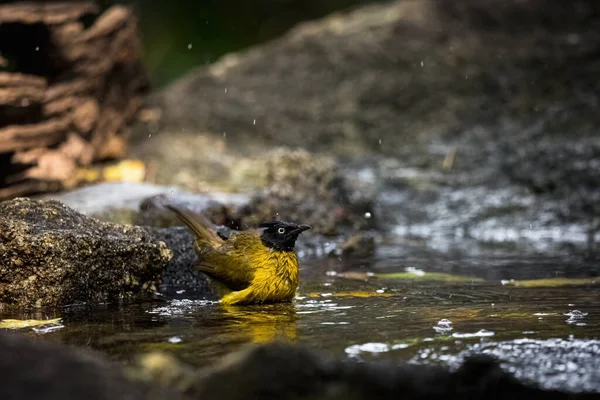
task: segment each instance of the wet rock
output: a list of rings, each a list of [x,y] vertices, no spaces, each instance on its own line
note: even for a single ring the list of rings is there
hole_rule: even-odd
[[[360,363],[326,359],[316,353],[297,346],[280,343],[272,343],[229,355],[214,367],[200,371],[196,380],[192,379],[189,369],[181,366],[173,366],[173,360],[163,356],[160,362],[156,362],[157,357],[137,367],[147,379],[182,388],[186,394],[193,398],[204,399],[263,399],[267,398],[288,399],[370,399],[375,397],[379,399],[446,399],[451,398],[486,399],[490,398],[501,399],[525,398],[530,399],[568,399],[586,396],[562,393],[558,391],[545,390],[519,382],[511,375],[500,368],[493,358],[485,356],[474,356],[469,359],[457,370],[453,372],[441,367],[386,363]],[[181,376],[165,375],[165,366],[169,366],[169,371],[181,371]]]
[[[76,399],[99,400],[126,399],[153,400],[166,399],[175,400],[184,398],[179,393],[157,386],[129,380],[123,373],[120,365],[112,363],[105,358],[88,350],[79,350],[63,346],[31,340],[24,335],[13,333],[0,332],[0,399],[31,399],[72,400]]]
[[[593,392],[600,393],[600,341],[575,339],[571,340],[555,339],[542,340],[526,339],[516,339],[518,340],[490,343],[482,343],[474,345],[450,359],[449,364],[455,368],[474,354],[488,354],[501,361],[501,366],[521,380],[535,382],[546,389],[556,389],[574,392]]]
[[[155,238],[165,243],[172,253],[172,257],[162,274],[161,284],[159,288],[162,293],[172,297],[198,298],[209,299],[209,300],[218,299],[219,294],[216,287],[206,275],[193,269],[193,266],[197,259],[197,255],[194,248],[194,237],[187,227],[179,226],[180,227],[160,228],[154,228],[150,230]]]
[[[27,307],[40,306],[59,306],[77,303],[94,304],[125,301],[153,296],[160,281],[162,271],[167,265],[172,255],[164,243],[157,240],[148,232],[140,227],[119,225],[99,221],[85,216],[54,200],[42,201],[21,198],[0,203],[0,302]]]

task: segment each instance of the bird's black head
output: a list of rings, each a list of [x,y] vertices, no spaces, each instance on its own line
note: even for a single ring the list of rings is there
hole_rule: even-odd
[[[264,222],[259,225],[260,228],[266,228],[261,235],[261,239],[266,246],[279,250],[290,251],[294,249],[295,243],[300,233],[312,227],[305,225],[298,225],[293,223],[281,221],[273,221],[271,222]]]

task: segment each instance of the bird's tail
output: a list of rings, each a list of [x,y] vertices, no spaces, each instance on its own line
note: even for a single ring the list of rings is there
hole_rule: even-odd
[[[220,238],[216,232],[212,223],[204,215],[195,213],[185,207],[168,204],[164,206],[175,213],[179,218],[196,236],[198,242],[204,242],[214,247],[219,246],[225,242]]]

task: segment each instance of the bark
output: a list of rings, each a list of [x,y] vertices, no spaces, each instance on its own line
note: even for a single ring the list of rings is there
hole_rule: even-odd
[[[77,171],[99,161],[122,157],[127,150],[128,127],[137,118],[150,83],[140,61],[141,47],[138,34],[137,18],[129,7],[117,5],[102,12],[94,2],[17,2],[0,5],[0,37],[8,40],[0,40],[0,200],[42,191],[49,191],[76,186],[80,183]],[[94,23],[85,25],[92,18]]]

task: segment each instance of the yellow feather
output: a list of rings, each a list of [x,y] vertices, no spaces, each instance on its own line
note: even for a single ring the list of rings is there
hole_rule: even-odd
[[[199,258],[195,267],[217,281],[223,284],[227,289],[222,298],[222,303],[226,305],[286,302],[293,300],[299,284],[299,266],[297,256],[293,250],[277,250],[264,244],[259,232],[253,230],[234,233],[225,241],[218,236],[214,230],[208,224],[206,220],[187,210],[172,206],[167,207],[174,211],[181,219],[196,235],[196,246]]]

